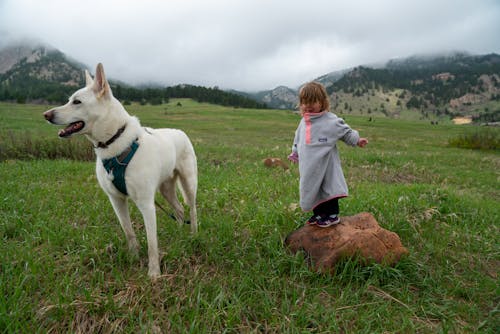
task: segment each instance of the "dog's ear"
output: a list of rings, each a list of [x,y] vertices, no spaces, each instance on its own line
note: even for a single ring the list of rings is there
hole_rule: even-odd
[[[110,87],[108,82],[106,79],[104,72],[103,66],[100,62],[96,68],[96,72],[94,81],[93,86],[94,91],[98,96],[99,97],[109,97],[112,95]]]
[[[93,85],[94,81],[89,72],[87,71],[89,70],[85,70],[85,75],[86,85],[87,87]]]

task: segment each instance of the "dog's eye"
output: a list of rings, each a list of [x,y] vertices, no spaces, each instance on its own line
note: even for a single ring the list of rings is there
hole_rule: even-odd
[[[76,99],[74,101],[73,99],[73,104],[81,104],[82,102],[80,100]]]

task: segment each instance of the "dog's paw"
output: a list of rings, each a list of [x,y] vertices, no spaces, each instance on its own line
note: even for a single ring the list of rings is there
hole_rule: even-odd
[[[155,280],[159,278],[160,276],[160,270],[158,269],[153,269],[149,268],[148,273],[148,275],[151,280]]]

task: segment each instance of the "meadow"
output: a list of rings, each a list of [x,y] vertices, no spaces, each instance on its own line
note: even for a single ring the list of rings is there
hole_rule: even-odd
[[[128,113],[138,116],[144,126],[181,128],[191,137],[198,157],[199,179],[199,234],[192,236],[187,225],[180,228],[165,212],[157,210],[162,277],[152,282],[147,275],[147,244],[141,215],[132,203],[131,213],[141,246],[139,259],[129,256],[124,235],[107,198],[97,184],[93,149],[84,138],[58,139],[58,128],[45,122],[41,114],[48,106],[0,103],[0,333],[416,333],[500,333],[499,309],[499,287],[500,155],[498,150],[475,150],[450,147],[449,140],[478,129],[469,126],[433,125],[426,122],[347,116],[345,121],[371,141],[365,149],[352,148],[340,143],[339,148],[351,196],[340,201],[342,216],[371,211],[382,227],[397,233],[410,253],[393,267],[372,264],[364,266],[354,259],[345,259],[332,274],[320,274],[309,269],[302,254],[290,255],[282,245],[287,234],[303,225],[309,214],[298,209],[298,167],[292,164],[289,171],[263,166],[262,159],[269,157],[287,158],[299,116],[291,111],[243,109],[202,104],[189,100],[174,100],[159,106],[127,105]],[[168,208],[159,195],[157,200]]]

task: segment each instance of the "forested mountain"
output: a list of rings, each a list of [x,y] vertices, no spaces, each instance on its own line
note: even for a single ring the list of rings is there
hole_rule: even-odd
[[[413,111],[419,113],[423,117],[447,115],[452,116],[471,116],[480,118],[485,121],[498,121],[500,117],[500,56],[495,54],[475,56],[457,53],[452,55],[437,57],[413,57],[401,60],[390,60],[384,68],[376,69],[361,66],[354,69],[326,89],[333,98],[335,111],[350,113],[355,109],[361,113],[380,113],[390,116],[398,117],[402,112]]]
[[[77,87],[81,86],[84,81],[83,66],[74,61],[69,60],[60,52],[47,46],[38,46],[33,48],[23,45],[9,47],[0,51],[0,57],[2,66],[0,68],[0,100],[4,101],[13,100],[18,102],[33,101],[43,101],[58,102],[66,100],[70,93]]]
[[[496,54],[474,56],[461,53],[454,53],[449,55],[435,56],[418,56],[389,61],[385,66],[375,68],[367,66],[360,66],[347,71],[333,72],[314,79],[325,85],[331,97],[333,110],[340,114],[363,114],[372,116],[381,115],[392,117],[403,117],[436,119],[442,117],[468,116],[483,122],[500,121],[500,56]],[[298,91],[279,87],[274,90],[254,94],[254,98],[263,101],[263,97],[272,97],[267,103],[270,107],[296,109]]]
[[[0,101],[59,103],[64,103],[74,90],[84,85],[84,72],[85,66],[68,58],[60,51],[44,46],[31,47],[26,45],[17,45],[0,50]],[[189,85],[179,85],[172,87],[160,87],[138,88],[114,81],[111,78],[110,82],[114,96],[125,102],[133,102],[157,104],[168,102],[169,98],[191,98],[197,101],[236,107],[255,108],[267,108],[266,103],[261,103],[247,97],[221,90],[215,87],[211,88]]]
[[[495,54],[483,55],[469,55],[462,52],[438,56],[418,56],[388,61],[385,65],[376,67],[362,66],[326,74],[315,79],[325,85],[331,97],[333,111],[339,114],[350,114],[436,120],[443,117],[465,116],[483,122],[500,122],[500,55]],[[70,59],[58,50],[45,46],[36,46],[18,45],[0,50],[0,101],[55,103],[63,103],[74,90],[84,84],[84,65]],[[260,108],[297,109],[298,90],[282,86],[273,90],[251,93],[221,90],[216,87],[210,88],[184,84],[171,87],[161,87],[157,86],[141,88],[110,80],[114,95],[124,102],[134,102],[156,104],[166,102],[171,98],[191,98],[198,101],[230,106],[252,108]]]
[[[292,109],[296,108],[298,102],[297,91],[289,88],[285,86],[281,86],[269,91],[263,91],[249,96],[253,98],[264,103],[273,108],[280,109]]]

